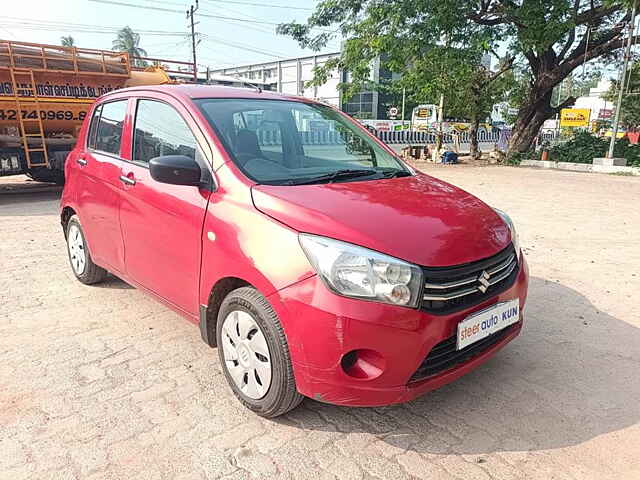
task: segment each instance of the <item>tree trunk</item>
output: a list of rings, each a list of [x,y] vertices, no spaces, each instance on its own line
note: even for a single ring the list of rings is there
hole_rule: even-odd
[[[549,89],[546,94],[541,92],[542,89],[534,85],[529,97],[531,100],[526,102],[520,109],[513,129],[509,140],[508,153],[523,153],[531,149],[532,145],[544,122],[555,114],[558,110],[551,107],[552,91]]]
[[[472,116],[470,124],[469,134],[470,142],[470,155],[473,160],[479,160],[480,156],[478,137],[478,131],[480,122],[478,116]]]

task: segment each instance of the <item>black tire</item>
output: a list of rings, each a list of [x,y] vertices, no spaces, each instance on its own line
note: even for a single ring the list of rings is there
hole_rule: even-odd
[[[287,341],[283,329],[275,312],[267,300],[255,289],[251,287],[242,287],[229,293],[224,300],[218,313],[216,333],[219,358],[225,376],[233,392],[243,405],[262,417],[271,418],[279,416],[295,408],[300,404],[304,397],[297,392]],[[224,319],[233,311],[242,311],[248,313],[259,327],[267,343],[271,360],[271,382],[266,393],[262,398],[256,399],[250,398],[239,389],[229,372],[224,356],[222,339]]]
[[[89,285],[101,282],[105,279],[108,273],[107,271],[93,262],[89,251],[80,221],[77,215],[73,215],[69,220],[66,227],[66,231],[67,249],[72,270],[76,278],[83,283]],[[76,231],[81,238],[83,247],[80,254],[84,253],[84,264],[82,269],[78,268],[76,261],[73,255],[78,253],[79,250],[72,251],[71,243],[75,241]]]

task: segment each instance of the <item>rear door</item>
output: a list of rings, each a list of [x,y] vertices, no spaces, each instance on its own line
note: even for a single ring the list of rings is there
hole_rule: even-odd
[[[120,198],[122,190],[122,183],[120,179],[122,164],[121,152],[123,147],[126,117],[128,105],[128,99],[118,99],[102,103],[94,110],[85,147],[75,158],[78,170],[77,174],[81,185],[77,189],[77,201],[80,218],[94,262],[116,273],[124,272],[124,249],[119,218]]]
[[[125,262],[128,277],[188,313],[196,315],[198,311],[198,295],[203,221],[210,192],[196,187],[162,184],[152,179],[149,172],[148,163],[152,158],[165,155],[185,155],[197,160],[206,176],[210,174],[202,149],[206,144],[196,124],[184,107],[157,93],[147,98],[137,98],[131,108],[133,123],[133,146],[129,161],[122,167],[122,175],[129,180],[124,185],[120,215],[125,247]]]

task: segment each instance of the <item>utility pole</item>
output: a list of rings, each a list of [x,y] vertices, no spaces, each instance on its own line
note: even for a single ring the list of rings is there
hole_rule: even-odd
[[[190,19],[191,29],[192,46],[193,62],[193,78],[194,82],[197,82],[197,70],[196,47],[196,39],[194,18],[194,14],[198,9],[199,5],[198,4],[198,0],[196,0],[196,4],[190,6],[190,8],[187,12],[187,18]]]
[[[637,11],[637,0],[634,0],[631,21],[629,27],[629,35],[628,42],[626,47],[622,72],[620,77],[618,97],[610,144],[607,156],[607,158],[614,158],[615,143],[617,138],[618,126],[620,119],[622,107],[622,103],[624,91],[624,87],[631,53],[635,29],[635,22]]]
[[[444,94],[441,94],[440,99],[438,111],[438,132],[436,142],[436,149],[439,153],[443,146],[444,134],[443,130],[444,110]]]
[[[558,112],[556,115],[556,121],[555,140],[558,141],[560,136],[561,130],[560,123],[561,125],[561,110],[558,110]],[[561,102],[561,98],[564,80],[564,78],[560,83],[558,87],[558,95],[557,106],[559,106]]]
[[[403,88],[402,99],[402,129],[404,132],[405,120],[405,104],[406,92],[406,88]]]

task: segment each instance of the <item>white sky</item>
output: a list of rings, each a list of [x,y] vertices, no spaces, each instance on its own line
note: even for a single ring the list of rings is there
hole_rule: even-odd
[[[40,43],[59,44],[61,35],[70,35],[74,37],[76,46],[88,48],[110,49],[116,30],[128,25],[135,31],[154,31],[142,34],[140,46],[147,50],[149,56],[177,60],[191,61],[190,27],[185,13],[192,2],[185,0],[108,0],[116,3],[136,5],[140,8],[88,0],[2,0],[0,11],[0,38]],[[197,22],[196,31],[203,34],[201,42],[197,48],[198,63],[201,68],[208,66],[215,67],[263,62],[314,53],[300,49],[295,40],[275,34],[275,24],[295,20],[303,22],[311,13],[317,0],[200,0],[200,8],[195,17]],[[337,39],[322,52],[339,51],[339,44]],[[209,15],[246,19],[250,22],[226,19],[208,18],[202,15]],[[156,9],[174,10],[179,12],[160,11]],[[250,3],[255,5],[242,5],[238,3]]]

